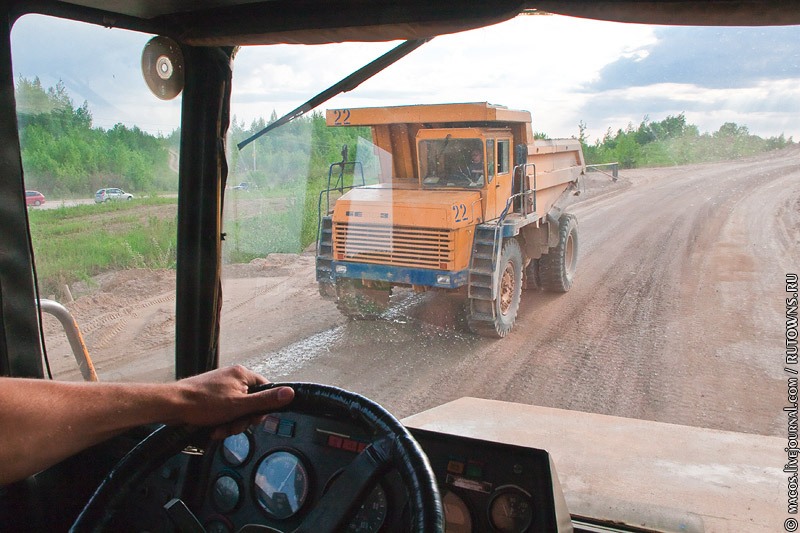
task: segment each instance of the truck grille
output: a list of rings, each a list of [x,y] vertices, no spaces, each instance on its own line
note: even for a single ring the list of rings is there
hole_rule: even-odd
[[[351,223],[349,224],[334,224],[334,254],[337,259],[400,266],[441,269],[450,268],[442,264],[453,262],[453,241],[449,230],[408,227],[398,227]]]

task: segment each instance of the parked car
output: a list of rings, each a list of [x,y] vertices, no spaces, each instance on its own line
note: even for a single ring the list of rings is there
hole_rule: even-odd
[[[119,188],[104,188],[98,190],[95,194],[95,203],[102,203],[111,200],[129,200],[133,199],[133,195]]]
[[[45,198],[43,194],[37,191],[30,190],[26,190],[26,206],[39,206],[45,203]]]

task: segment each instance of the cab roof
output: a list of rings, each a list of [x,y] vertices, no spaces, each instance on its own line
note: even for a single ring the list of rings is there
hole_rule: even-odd
[[[503,124],[514,123],[531,123],[531,114],[527,111],[512,110],[505,107],[484,102],[473,103],[453,103],[361,108],[351,108],[343,110],[335,109],[326,111],[326,123],[330,126],[371,126],[402,123],[409,124],[434,124],[499,123]]]
[[[232,46],[252,44],[319,44],[349,41],[385,41],[429,38],[440,34],[457,32],[497,23],[522,13],[533,14],[551,13],[603,20],[654,24],[746,26],[800,24],[800,0],[605,0],[449,0],[445,3],[426,0],[196,0],[41,0],[35,2],[12,0],[5,3],[16,16],[26,13],[40,13],[89,22],[109,27],[117,27],[169,36],[183,43],[200,46]]]

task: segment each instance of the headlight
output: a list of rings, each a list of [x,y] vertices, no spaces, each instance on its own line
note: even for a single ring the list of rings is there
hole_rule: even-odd
[[[344,274],[347,272],[347,268],[346,265],[336,265],[335,270],[336,273],[339,274]]]
[[[449,275],[437,275],[436,282],[440,285],[450,285],[451,281],[451,279]]]

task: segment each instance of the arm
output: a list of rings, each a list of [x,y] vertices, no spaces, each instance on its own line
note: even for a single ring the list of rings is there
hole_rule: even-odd
[[[295,394],[287,387],[248,394],[248,387],[269,382],[265,378],[238,365],[210,372],[175,382],[162,384],[118,383],[77,383],[15,378],[0,378],[0,485],[19,480],[50,466],[80,451],[133,427],[150,423],[183,424],[202,426],[221,425],[212,434],[217,439],[242,431],[266,412],[287,405]]]

